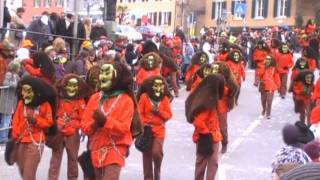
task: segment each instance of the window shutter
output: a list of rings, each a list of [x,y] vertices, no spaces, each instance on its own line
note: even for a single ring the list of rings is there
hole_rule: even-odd
[[[276,17],[278,16],[277,11],[278,13],[278,8],[279,0],[275,0],[274,5],[273,16]]]
[[[286,12],[285,12],[287,17],[290,17],[291,15],[291,0],[287,0],[287,7],[286,5],[287,9],[286,7]]]
[[[256,4],[256,0],[252,0],[252,4],[251,13],[251,17],[254,18],[255,18]]]
[[[212,2],[212,10],[211,19],[215,19],[216,17],[215,16],[216,2]]]
[[[222,2],[222,10],[226,10],[226,3],[228,2],[224,1],[226,2]]]
[[[266,18],[268,17],[268,0],[264,0],[264,6],[263,13],[263,17]]]
[[[235,13],[234,9],[235,7],[235,1],[234,0],[232,1],[231,10],[233,16]]]
[[[162,19],[162,12],[159,12],[159,26],[163,25],[162,24],[161,19],[162,21],[161,17]]]
[[[168,25],[171,26],[171,22],[172,12],[167,13],[169,14],[168,17]]]
[[[157,25],[157,14],[158,13],[154,12],[154,18],[153,16],[154,20],[153,25]]]

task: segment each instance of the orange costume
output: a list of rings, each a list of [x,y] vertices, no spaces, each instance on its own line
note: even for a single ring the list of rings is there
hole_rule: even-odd
[[[226,113],[230,111],[228,103],[230,92],[229,93],[229,89],[225,84],[224,89],[223,96],[222,98],[218,100],[218,106],[219,114]]]
[[[289,73],[289,69],[293,67],[294,63],[292,54],[290,53],[285,54],[281,53],[278,53],[278,54],[275,59],[276,61],[278,73],[283,74],[287,74]]]
[[[316,25],[314,24],[309,23],[306,27],[305,30],[306,34],[310,34],[314,32],[316,28]]]
[[[238,85],[240,86],[242,82],[243,79],[243,82],[246,78],[246,74],[244,69],[244,65],[241,62],[237,63],[236,63],[230,60],[227,60],[226,64],[227,64],[233,74]]]
[[[189,69],[188,67],[188,69],[185,76],[185,80],[186,82],[192,80],[192,79],[195,74],[201,67],[201,65],[197,64],[192,65]]]
[[[221,53],[218,55],[216,60],[219,61],[226,61],[227,60],[228,52],[224,52],[226,53]]]
[[[262,79],[261,80],[263,83],[263,90],[266,91],[274,91],[279,89],[280,87],[280,79],[279,75],[274,67],[270,67],[265,69],[262,75]]]
[[[255,76],[255,84],[257,84],[259,80],[260,78],[261,80],[261,76],[263,72],[264,66],[265,66],[264,61],[268,53],[267,51],[258,49],[257,47],[253,52],[253,53],[252,57],[254,62],[256,63]]]
[[[83,114],[81,124],[81,128],[84,133],[91,139],[90,143],[89,148],[91,152],[91,158],[94,168],[102,168],[114,164],[121,166],[124,166],[125,162],[125,156],[132,142],[132,136],[130,130],[130,128],[134,112],[134,103],[131,97],[127,93],[123,93],[118,95],[109,97],[104,100],[103,98],[103,94],[104,93],[100,92],[95,94],[91,97]],[[97,129],[93,129],[92,125],[95,121],[92,116],[94,111],[100,109],[105,114],[106,122],[102,128]],[[98,106],[101,102],[101,107]]]
[[[15,112],[13,116],[12,123],[12,135],[13,139],[19,140],[20,143],[33,143],[44,142],[45,140],[45,136],[43,130],[46,128],[48,128],[53,125],[52,112],[50,104],[46,102],[42,104],[38,107],[34,109],[28,108],[24,105],[22,101],[19,101]],[[29,125],[26,119],[26,115],[30,114],[36,121],[34,125],[33,126]]]
[[[320,104],[320,79],[318,79],[314,87],[314,90],[312,96],[312,100],[316,102],[317,105],[320,105],[319,102]]]
[[[147,93],[145,93],[141,95],[141,96],[138,103],[140,116],[143,126],[147,125],[151,125],[153,134],[155,138],[164,139],[165,135],[165,124],[172,116],[172,114],[170,106],[170,101],[168,97],[164,96],[162,100],[157,104],[159,115],[154,115],[152,111],[154,105],[153,104],[154,102],[148,97]]]
[[[318,124],[320,121],[320,106],[315,107],[314,109],[312,109],[310,117],[310,124]]]
[[[151,70],[147,70],[142,67],[141,69],[140,67],[140,69],[136,76],[136,81],[139,86],[141,86],[144,80],[152,76],[154,76],[161,75],[160,70],[160,68],[155,68]]]
[[[310,70],[314,72],[316,70],[317,66],[316,60],[312,58],[307,58],[308,65]]]
[[[27,72],[31,75],[37,77],[46,81],[47,82],[51,83],[52,81],[42,73],[40,68],[35,68],[33,65],[33,60],[31,59],[27,59],[29,60],[24,60],[25,64],[24,67],[26,72]]]

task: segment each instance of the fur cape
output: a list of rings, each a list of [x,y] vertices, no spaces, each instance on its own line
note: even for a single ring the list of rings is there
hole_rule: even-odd
[[[100,66],[96,65],[93,66],[93,67],[89,69],[86,75],[86,80],[85,80],[90,89],[90,94],[96,93],[95,92],[99,90],[96,87],[97,84],[95,84],[94,80],[99,80]]]
[[[221,45],[220,49],[219,50],[220,53],[224,53],[229,51],[230,50],[230,46],[229,46],[228,42],[223,42]]]
[[[193,122],[195,117],[200,113],[205,110],[211,109],[217,107],[218,100],[222,98],[224,90],[224,87],[225,81],[222,75],[218,74],[213,74],[215,75],[210,75],[204,79],[202,81],[192,93],[190,94],[185,102],[185,114],[188,122],[191,123]]]
[[[145,80],[139,89],[137,95],[137,100],[139,101],[140,98],[143,93],[147,93],[149,97],[152,97],[153,95],[153,91],[152,87],[154,83],[155,80],[159,79],[163,81],[165,85],[164,92],[163,96],[167,96],[170,100],[171,102],[173,99],[173,97],[169,89],[168,84],[165,79],[161,76],[152,76]]]
[[[206,65],[209,61],[209,58],[207,54],[205,52],[201,51],[202,52],[196,52],[198,53],[194,54],[191,60],[191,63],[189,67],[191,67],[191,66],[196,64],[200,65],[200,59],[202,55],[205,55],[206,59]]]
[[[314,82],[315,76],[314,78],[314,73],[312,71],[308,70],[304,70],[300,72],[299,72],[295,79],[294,78],[294,82],[303,82],[305,85],[306,83],[305,77],[310,74],[312,75],[312,83]]]
[[[77,75],[75,74],[68,74],[63,77],[63,78],[56,82],[56,86],[58,93],[59,98],[66,99],[80,99],[88,97],[89,91],[89,87],[84,80]],[[78,91],[75,97],[69,97],[65,89],[70,79],[74,79],[72,78],[77,79],[78,83]]]
[[[309,69],[309,65],[308,64],[307,59],[302,57],[302,58],[297,59],[297,61],[296,61],[294,66],[293,69],[297,69],[301,70],[300,63],[301,61],[305,61],[306,63],[304,70],[305,68],[305,70]]]
[[[282,49],[283,46],[287,45],[288,47],[288,52],[286,54],[287,54],[291,53],[292,55],[291,49],[290,51],[290,46],[288,44],[284,43],[282,43],[279,47],[278,49],[280,54],[281,53],[284,54],[283,50]]]
[[[155,68],[159,67],[162,62],[162,60],[160,56],[156,53],[155,52],[152,52],[145,54],[140,60],[139,62],[141,67],[143,67],[145,69],[150,69],[147,66],[147,60],[149,56],[153,56],[155,60],[155,64],[154,68]]]
[[[226,64],[225,62],[216,62],[214,63],[219,65],[219,68],[218,73],[222,75],[223,76],[225,80],[225,84],[228,88],[229,89],[228,104],[230,110],[232,110],[234,108],[234,104],[236,95],[239,90],[239,88],[230,69]]]
[[[41,73],[48,78],[54,82],[55,70],[54,64],[53,63],[49,56],[44,52],[38,52],[32,55],[33,62],[33,66],[36,68],[40,68]]]
[[[282,45],[281,44],[280,40],[279,40],[275,38],[274,37],[271,41],[271,47],[274,48],[278,48]]]
[[[308,58],[312,58],[316,60],[317,60],[318,56],[317,58],[317,53],[314,51],[315,50],[310,47],[306,47],[308,48],[303,49],[303,53],[302,55]],[[304,54],[305,52],[306,54],[305,56]]]
[[[265,51],[269,52],[270,51],[269,47],[266,42],[262,41],[264,40],[259,40],[256,45],[254,49],[256,49],[260,46],[258,45],[262,45],[262,49]]]

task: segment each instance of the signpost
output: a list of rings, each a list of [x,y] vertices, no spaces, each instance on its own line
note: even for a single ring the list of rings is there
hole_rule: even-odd
[[[234,12],[235,14],[244,15],[246,14],[246,5],[247,4],[243,3],[236,2],[234,8]]]

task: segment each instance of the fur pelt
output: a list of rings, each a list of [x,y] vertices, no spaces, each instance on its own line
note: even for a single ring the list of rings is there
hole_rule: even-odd
[[[40,68],[41,73],[49,79],[53,81],[54,81],[55,72],[55,68],[53,63],[49,56],[44,52],[38,52],[32,55],[33,62],[33,66],[36,68]]]
[[[58,92],[58,96],[61,98],[66,99],[79,99],[88,97],[89,91],[89,87],[85,81],[77,75],[75,74],[68,74],[63,77],[63,78],[56,82],[56,87]],[[65,88],[67,85],[69,80],[73,78],[78,80],[78,91],[76,95],[77,96],[72,97],[72,98],[68,96],[67,92],[66,92]]]
[[[152,76],[145,80],[139,89],[137,95],[137,100],[139,101],[140,98],[143,93],[147,93],[149,97],[150,97],[154,100],[159,101],[165,96],[166,96],[171,100],[173,100],[173,97],[169,89],[168,84],[165,79],[161,76]],[[154,83],[155,79],[156,80],[159,79],[163,81],[165,85],[164,92],[163,96],[159,97],[161,98],[159,99],[155,97],[154,96],[154,95],[152,87]]]
[[[155,68],[159,67],[162,62],[162,60],[160,56],[159,57],[158,53],[152,52],[145,54],[140,60],[139,62],[141,67],[146,68],[144,69],[148,69],[147,65],[146,62],[147,64],[147,59],[149,56],[153,56],[155,60],[155,64],[154,68]]]
[[[269,52],[270,50],[270,49],[266,42],[262,40],[259,40],[256,45],[254,49],[256,49],[260,46],[258,45],[262,45],[262,49]]]
[[[317,55],[315,51],[310,47],[306,47],[308,48],[303,49],[303,51],[302,55],[308,58],[312,58],[316,60],[317,60]]]
[[[282,49],[283,46],[287,45],[288,47],[289,48],[287,53],[286,54],[287,54],[291,53],[290,46],[288,44],[284,43],[282,43],[281,46],[279,46],[278,50],[280,51],[278,52],[284,54],[283,50]]]
[[[227,60],[231,60],[236,63],[240,63],[245,60],[244,59],[242,52],[241,54],[241,51],[237,50],[233,50],[229,52],[227,56]],[[234,53],[237,52],[238,52],[240,56],[239,61],[236,62],[234,59]]]
[[[228,42],[223,42],[221,45],[220,49],[219,50],[220,53],[224,53],[229,51],[230,48]]]
[[[99,80],[100,66],[96,65],[94,66],[88,70],[87,74],[86,75],[86,82],[90,89],[90,94],[92,94],[97,91],[99,90],[94,82],[94,80]]]
[[[161,53],[159,54],[161,58],[163,61],[163,62],[162,66],[165,67],[169,68],[172,71],[170,72],[174,72],[178,71],[179,67],[178,66],[172,57],[166,56],[165,54]]]
[[[274,48],[279,48],[281,44],[281,43],[279,39],[273,38],[271,41],[271,47]]]
[[[222,98],[224,90],[224,87],[225,81],[222,75],[218,74],[213,74],[215,75],[210,75],[204,79],[202,81],[196,88],[188,97],[185,103],[185,112],[188,123],[192,123],[196,115],[205,110],[210,109],[217,107],[218,100]]]
[[[209,58],[207,54],[204,52],[196,52],[198,53],[194,54],[191,60],[191,62],[190,66],[197,64],[200,65],[200,57],[203,55],[205,55],[206,59],[206,63],[210,62],[209,61]]]
[[[144,55],[145,54],[152,52],[159,53],[158,47],[157,47],[155,43],[150,40],[146,41],[143,45],[143,49],[141,53]]]
[[[225,80],[225,84],[228,88],[229,90],[228,105],[230,110],[233,109],[236,95],[239,89],[239,88],[230,69],[226,64],[225,62],[216,62],[214,63],[219,65],[219,68],[218,73],[222,75],[223,76]]]

